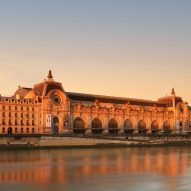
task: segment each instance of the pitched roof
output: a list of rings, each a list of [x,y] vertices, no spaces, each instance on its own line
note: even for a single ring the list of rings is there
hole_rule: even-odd
[[[167,105],[166,103],[162,103],[158,101],[145,100],[141,99],[128,98],[120,97],[106,96],[102,95],[84,94],[80,93],[66,92],[66,93],[71,100],[80,101],[86,101],[95,102],[96,98],[97,99],[101,102],[106,103],[123,104],[127,104],[128,103],[132,105],[152,106],[166,107]]]

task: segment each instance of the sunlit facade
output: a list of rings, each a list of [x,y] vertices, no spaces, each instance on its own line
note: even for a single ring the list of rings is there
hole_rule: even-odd
[[[61,134],[65,133],[84,134],[109,134],[113,135],[132,134],[138,133],[141,134],[150,133],[190,131],[190,123],[191,109],[186,102],[183,101],[181,97],[177,96],[173,88],[171,94],[172,95],[160,98],[156,101],[137,99],[95,95],[67,92],[65,91],[61,83],[54,81],[51,71],[50,70],[46,80],[40,83],[35,84],[33,88],[18,87],[13,96],[9,97],[0,96],[0,134]]]

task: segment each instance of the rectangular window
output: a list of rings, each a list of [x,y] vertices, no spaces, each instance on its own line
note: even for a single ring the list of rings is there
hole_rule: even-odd
[[[4,125],[6,125],[5,120],[4,118],[2,121],[3,126]]]
[[[2,133],[5,133],[5,128],[3,126],[2,131]]]
[[[35,131],[35,128],[32,128],[32,132],[34,135]]]

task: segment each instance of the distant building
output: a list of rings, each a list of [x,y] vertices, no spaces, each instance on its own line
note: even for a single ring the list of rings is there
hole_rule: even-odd
[[[0,134],[61,134],[67,132],[78,134],[121,134],[138,133],[142,134],[147,133],[156,133],[162,131],[167,131],[165,132],[188,130],[190,129],[190,124],[191,108],[183,101],[181,97],[177,97],[173,88],[170,96],[159,98],[158,101],[153,101],[138,99],[125,98],[105,96],[66,92],[63,88],[61,83],[54,81],[50,70],[47,79],[40,83],[35,84],[33,88],[18,87],[18,89],[12,97],[6,97],[0,96]]]

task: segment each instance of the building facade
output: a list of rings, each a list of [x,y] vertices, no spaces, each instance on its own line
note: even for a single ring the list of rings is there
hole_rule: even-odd
[[[181,97],[176,96],[174,89],[172,89],[171,95],[160,98],[156,101],[137,99],[95,95],[67,92],[65,91],[61,83],[54,81],[51,71],[50,70],[46,80],[40,83],[35,84],[33,88],[18,87],[13,96],[9,97],[0,96],[0,134],[61,134],[65,133],[84,134],[131,134],[140,133],[138,134],[165,132],[188,131],[191,129],[190,125],[191,109],[188,105],[188,103],[183,101]]]

